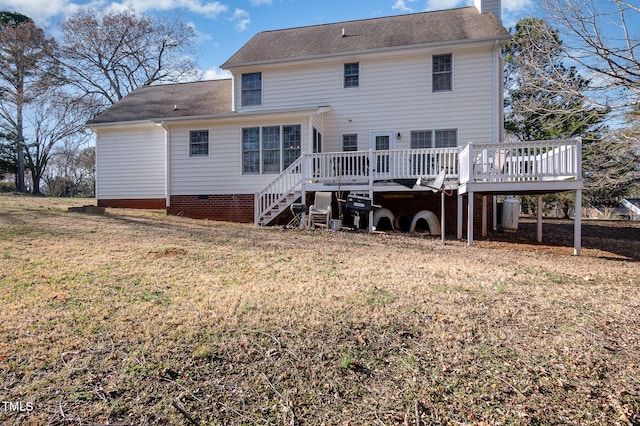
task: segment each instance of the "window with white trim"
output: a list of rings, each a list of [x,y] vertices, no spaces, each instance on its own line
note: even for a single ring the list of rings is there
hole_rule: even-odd
[[[435,130],[435,141],[434,146],[437,148],[454,147],[458,147],[457,134],[457,129],[445,129],[443,130]]]
[[[321,153],[322,151],[322,135],[314,126],[313,131],[313,153]]]
[[[242,129],[242,147],[243,169],[243,174],[260,174],[260,127],[253,127],[251,128],[246,128]]]
[[[432,92],[448,91],[452,91],[452,54],[446,54],[442,55],[434,55],[432,58]]]
[[[410,148],[413,149],[431,148],[433,146],[432,139],[432,131],[412,131],[410,137]]]
[[[457,129],[440,129],[438,130],[419,130],[410,132],[410,145],[411,149],[432,148],[458,147],[457,134]]]
[[[205,157],[209,155],[209,130],[196,130],[194,131],[189,131],[189,157]]]
[[[252,73],[242,74],[241,81],[241,106],[258,106],[262,105],[262,72]]]
[[[344,88],[359,87],[359,63],[345,63],[344,66]]]
[[[278,173],[280,170],[280,151],[281,147],[280,136],[280,126],[273,126],[271,127],[262,127],[262,173]]]
[[[284,125],[280,126],[251,127],[242,129],[242,174],[266,174],[279,173],[291,165],[301,154],[301,125]]]
[[[410,132],[410,145],[411,149],[425,149],[438,148],[457,147],[458,143],[457,136],[457,129],[440,129],[438,130],[418,130]],[[426,175],[438,173],[441,169],[450,169],[454,168],[455,154],[447,153],[416,153],[411,156],[412,172],[417,175]]]
[[[357,151],[358,149],[358,138],[357,134],[346,134],[342,136],[342,149],[344,152]]]
[[[297,125],[282,126],[283,142],[282,150],[283,166],[282,164],[283,170],[289,167],[301,154],[301,126]]]

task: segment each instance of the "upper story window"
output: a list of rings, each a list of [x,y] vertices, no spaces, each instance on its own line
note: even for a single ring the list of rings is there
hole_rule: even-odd
[[[344,87],[346,88],[355,87],[359,87],[359,63],[348,63],[344,65]]]
[[[198,130],[196,131],[189,131],[189,152],[191,157],[208,156],[209,154],[209,130]]]
[[[256,73],[252,73],[242,74],[241,101],[242,106],[256,106],[262,105],[262,75],[261,71]]]
[[[345,152],[353,151],[357,151],[358,149],[358,139],[357,134],[345,134],[342,138],[342,150]]]
[[[443,55],[434,55],[432,59],[432,88],[433,92],[446,91],[452,91],[452,54],[445,54]]]

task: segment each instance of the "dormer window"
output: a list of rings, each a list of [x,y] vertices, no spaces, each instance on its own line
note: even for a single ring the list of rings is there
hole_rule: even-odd
[[[262,73],[259,72],[253,73],[242,74],[241,101],[242,106],[258,106],[262,105]]]
[[[344,65],[344,87],[346,88],[359,87],[359,63],[348,63]]]
[[[433,92],[450,91],[452,90],[452,54],[446,54],[442,55],[434,55],[432,61],[433,65],[432,72],[432,88]]]

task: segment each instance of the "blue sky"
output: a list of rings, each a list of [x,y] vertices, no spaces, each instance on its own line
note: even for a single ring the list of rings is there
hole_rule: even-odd
[[[17,11],[30,17],[55,37],[58,22],[67,14],[81,7],[92,7],[99,11],[110,8],[121,9],[132,7],[137,13],[178,16],[184,22],[193,25],[199,37],[197,62],[205,78],[215,78],[223,75],[219,66],[256,33],[261,31],[301,26],[443,9],[473,5],[473,0],[357,0],[353,1],[335,0],[222,0],[218,1],[198,0],[0,0],[0,10]],[[519,18],[535,14],[535,0],[502,0],[503,22],[507,28],[512,27]]]

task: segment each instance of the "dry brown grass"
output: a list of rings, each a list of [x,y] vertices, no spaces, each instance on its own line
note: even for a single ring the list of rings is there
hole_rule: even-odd
[[[5,424],[449,424],[638,424],[640,420],[640,270],[638,260],[600,249],[585,249],[583,257],[571,257],[571,248],[484,242],[471,249],[460,242],[401,236],[298,231],[168,217],[162,213],[109,209],[106,215],[66,213],[70,201],[0,195],[0,400],[32,404],[33,411],[20,413],[0,407],[0,423]]]

